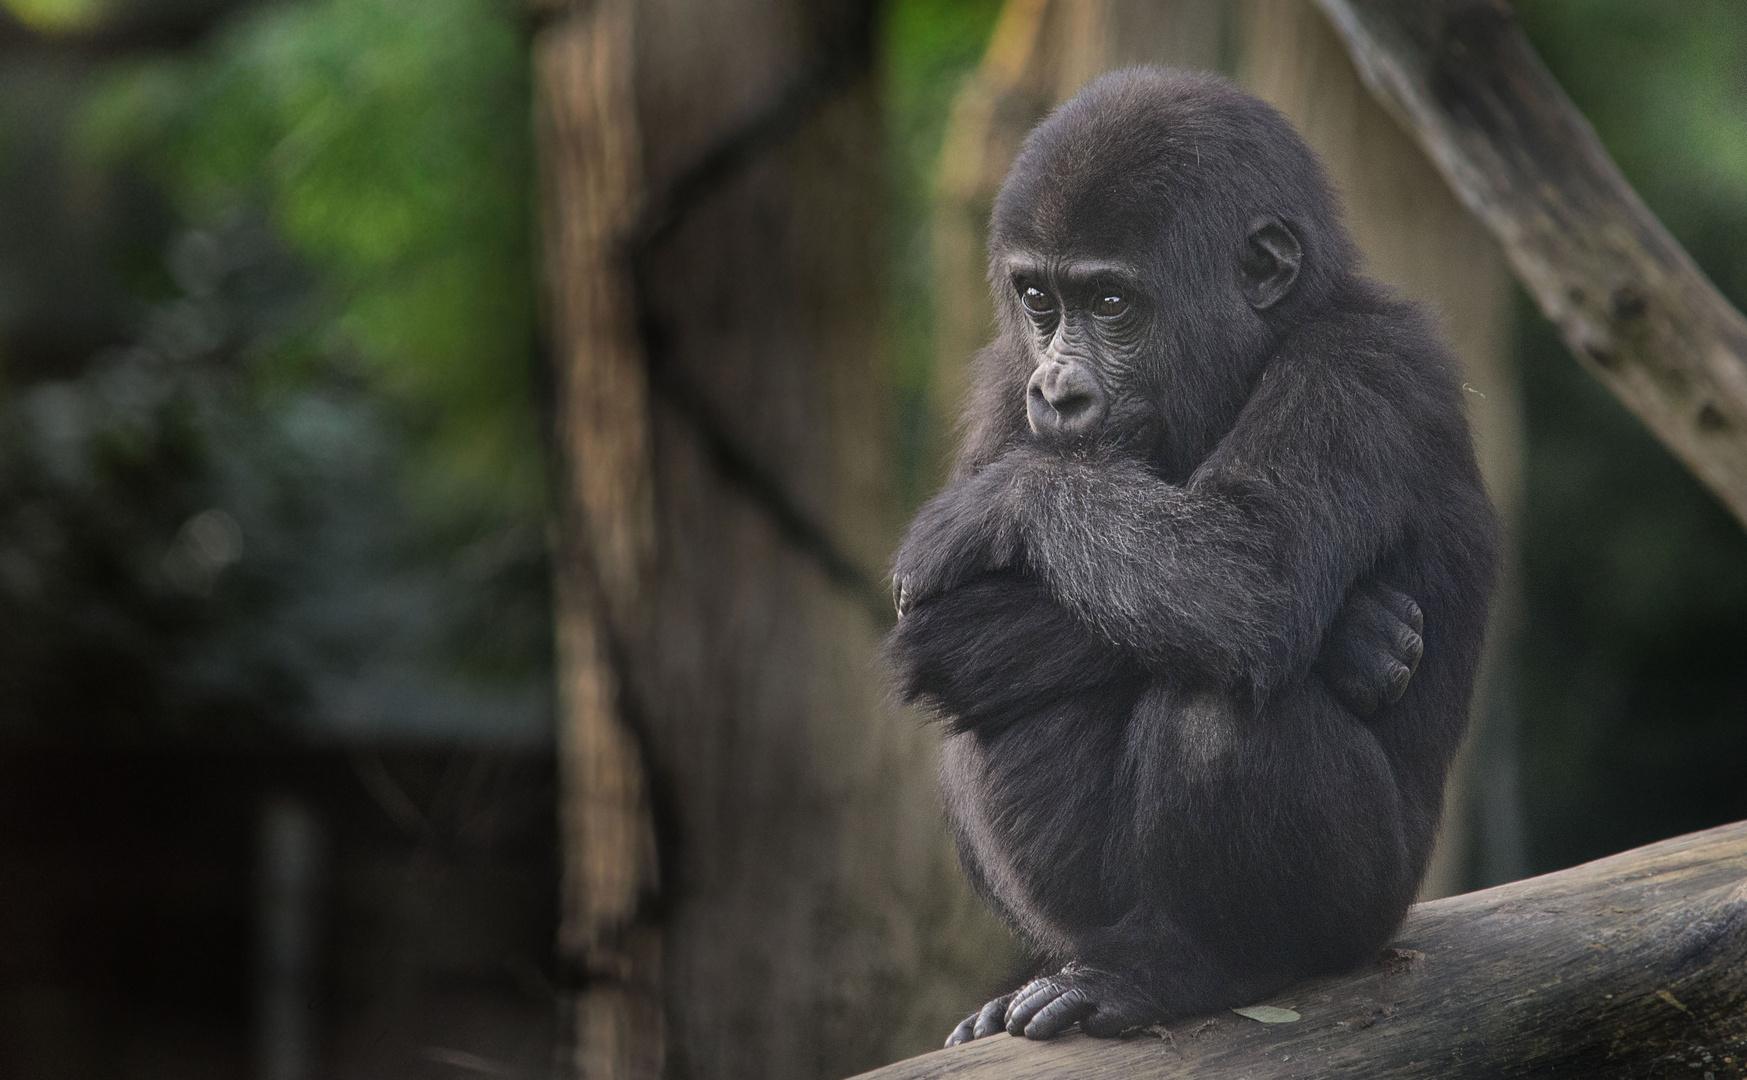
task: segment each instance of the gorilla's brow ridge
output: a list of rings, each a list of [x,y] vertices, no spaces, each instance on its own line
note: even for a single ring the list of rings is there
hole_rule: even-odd
[[[1032,280],[1043,280],[1054,277],[1076,284],[1090,283],[1102,280],[1117,279],[1130,282],[1140,276],[1140,269],[1134,264],[1118,260],[1094,259],[1040,260],[1028,255],[1008,256],[1007,263],[1010,276]]]

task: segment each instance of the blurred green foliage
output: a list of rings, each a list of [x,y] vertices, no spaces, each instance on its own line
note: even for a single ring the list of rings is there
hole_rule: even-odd
[[[423,437],[417,497],[434,514],[460,501],[519,511],[540,504],[542,485],[529,385],[533,325],[528,100],[524,41],[502,5],[483,0],[322,0],[261,8],[242,15],[196,57],[167,57],[118,72],[90,106],[81,140],[84,153],[102,162],[126,161],[160,186],[184,221],[200,226],[247,207],[264,210],[289,248],[308,262],[319,279],[328,331],[342,336],[372,381],[413,412]]]
[[[1606,390],[1575,364],[1551,328],[1524,300],[1518,330],[1528,437],[1522,543],[1526,612],[1519,645],[1524,787],[1532,870],[1553,868],[1680,832],[1747,817],[1747,563],[1747,532]],[[1696,0],[1676,5],[1614,0],[1518,0],[1517,10],[1536,47],[1648,205],[1736,305],[1747,309],[1747,7],[1732,0]]]
[[[929,493],[921,488],[932,474],[929,456],[943,451],[948,440],[944,432],[931,430],[928,384],[934,365],[934,272],[931,231],[933,184],[951,103],[964,78],[978,64],[1002,4],[997,0],[889,0],[884,13],[884,72],[887,155],[888,273],[884,298],[891,367],[898,400],[900,490],[907,505],[915,505]]]
[[[318,0],[236,7],[197,48],[134,59],[71,63],[52,54],[0,72],[21,107],[0,124],[0,233],[21,241],[0,254],[0,351],[8,381],[0,443],[0,724],[15,731],[120,737],[538,740],[550,732],[550,654],[543,462],[536,401],[527,56],[523,28],[494,0]]]

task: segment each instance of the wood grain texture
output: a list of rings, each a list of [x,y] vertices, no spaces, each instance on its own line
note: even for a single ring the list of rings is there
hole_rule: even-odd
[[[590,5],[550,5],[533,47],[541,173],[547,315],[556,384],[555,434],[559,472],[555,574],[555,657],[558,679],[563,874],[558,951],[572,984],[559,996],[564,1039],[556,1062],[559,1075],[597,1080],[644,1080],[661,1075],[665,1041],[660,995],[660,930],[646,911],[659,883],[647,766],[623,713],[623,686],[611,658],[612,625],[638,606],[654,550],[649,393],[621,246],[644,201],[641,142],[634,93],[634,6],[631,0],[600,0]]]
[[[1124,1040],[1094,1040],[1076,1035],[1043,1044],[999,1035],[866,1073],[863,1080],[1102,1078],[1271,1077],[1459,1078],[1526,1075],[1741,1077],[1747,1050],[1747,821],[1669,840],[1553,874],[1416,906],[1391,950],[1370,970],[1307,983],[1261,1003],[1296,1010],[1300,1022],[1268,1025],[1231,1014],[1176,1023]]]
[[[1368,87],[1418,141],[1463,203],[1497,237],[1517,275],[1581,361],[1640,418],[1743,522],[1747,522],[1747,320],[1727,302],[1633,192],[1586,122],[1535,54],[1505,3],[1493,0],[1316,0],[1340,35]]]

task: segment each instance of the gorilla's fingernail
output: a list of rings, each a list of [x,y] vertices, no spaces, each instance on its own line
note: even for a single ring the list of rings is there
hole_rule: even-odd
[[[1423,654],[1423,640],[1418,633],[1410,633],[1404,636],[1403,651],[1408,654],[1410,664],[1417,663]]]

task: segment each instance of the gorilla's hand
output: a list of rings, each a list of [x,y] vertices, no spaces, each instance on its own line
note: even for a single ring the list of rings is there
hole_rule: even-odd
[[[1359,717],[1369,717],[1384,705],[1397,701],[1403,695],[1423,653],[1423,616],[1417,603],[1410,597],[1374,579],[1354,587],[1327,634],[1315,666],[1337,697]]]
[[[1012,529],[1005,526],[990,490],[1000,479],[987,471],[941,492],[920,510],[894,557],[893,596],[900,617],[918,605],[980,575],[1013,566],[1017,546]]]

